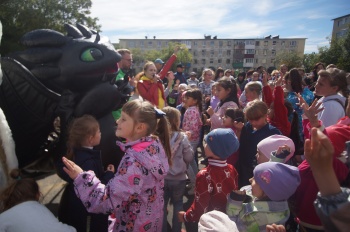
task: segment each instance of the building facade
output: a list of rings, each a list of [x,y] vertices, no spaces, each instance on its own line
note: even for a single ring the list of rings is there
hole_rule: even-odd
[[[350,25],[350,14],[333,19],[332,18],[333,22],[332,39],[336,38],[340,38],[345,36],[349,29]]]
[[[225,69],[246,70],[262,66],[266,68],[271,67],[275,67],[275,60],[277,55],[282,52],[295,52],[301,56],[304,54],[305,44],[306,38],[279,38],[279,36],[272,37],[270,36],[260,39],[217,39],[216,37],[207,36],[203,39],[120,39],[119,46],[122,48],[127,48],[129,49],[138,48],[142,51],[153,50],[160,50],[168,46],[169,42],[185,44],[192,56],[192,62],[188,64],[187,63],[186,72],[199,72],[206,67],[221,67]],[[141,64],[135,64],[135,69],[139,70]]]

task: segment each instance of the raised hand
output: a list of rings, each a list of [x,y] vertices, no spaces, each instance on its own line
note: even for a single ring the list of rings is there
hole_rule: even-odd
[[[72,161],[66,158],[67,157],[62,157],[62,160],[65,166],[63,169],[70,177],[70,178],[74,180],[79,174],[83,172],[83,170],[77,165]]]

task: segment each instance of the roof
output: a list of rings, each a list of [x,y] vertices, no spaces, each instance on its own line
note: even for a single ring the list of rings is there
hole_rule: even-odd
[[[350,16],[350,14],[348,14],[346,15],[332,19],[332,20],[336,20],[342,18],[349,16]]]

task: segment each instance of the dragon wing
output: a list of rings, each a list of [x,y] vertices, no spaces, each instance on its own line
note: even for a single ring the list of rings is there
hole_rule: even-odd
[[[14,59],[7,57],[1,59],[3,75],[0,87],[0,105],[6,116],[9,125],[12,131],[14,140],[17,144],[16,148],[16,152],[19,163],[19,167],[23,167],[38,158],[38,152],[47,139],[49,133],[53,131],[54,112],[59,101],[60,95],[50,90],[46,87],[23,65]]]

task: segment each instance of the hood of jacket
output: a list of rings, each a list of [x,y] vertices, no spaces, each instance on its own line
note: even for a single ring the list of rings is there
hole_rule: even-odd
[[[149,171],[158,180],[162,179],[166,176],[169,169],[168,159],[166,155],[162,145],[158,139],[150,136],[147,136],[135,141],[123,143],[124,142],[117,141],[117,145],[131,157],[133,158]]]

